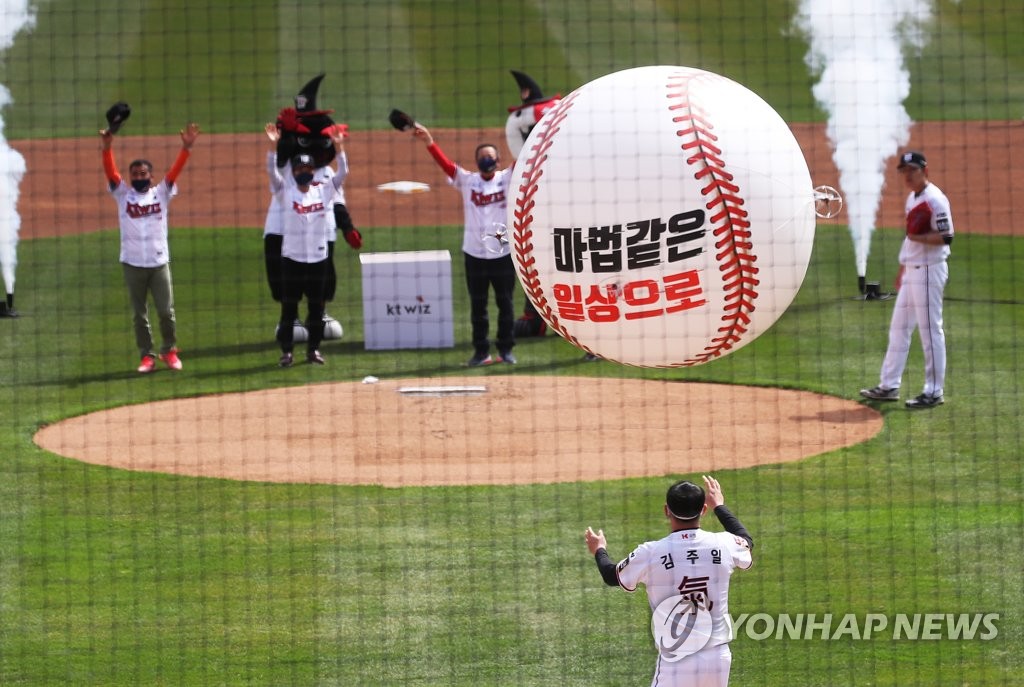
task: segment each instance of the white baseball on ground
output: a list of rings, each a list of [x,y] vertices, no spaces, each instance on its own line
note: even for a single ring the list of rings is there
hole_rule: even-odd
[[[786,122],[759,96],[733,80],[702,70],[675,65],[634,68],[604,76],[577,89],[549,111],[532,131],[516,164],[508,213],[509,236],[520,281],[537,310],[553,329],[582,349],[620,363],[646,367],[692,366],[711,361],[745,346],[773,325],[793,300],[805,276],[814,237],[815,197],[806,161]]]

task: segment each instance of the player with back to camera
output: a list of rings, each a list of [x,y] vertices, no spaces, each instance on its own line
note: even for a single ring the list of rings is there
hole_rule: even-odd
[[[729,643],[734,637],[728,605],[729,582],[734,569],[750,569],[753,540],[739,520],[725,505],[720,483],[712,476],[703,476],[705,489],[689,481],[675,482],[667,491],[664,512],[672,532],[660,540],[643,543],[616,565],[609,556],[604,530],[585,529],[585,540],[605,583],[633,593],[641,582],[645,586],[653,617],[652,624],[659,654],[651,687],[727,687],[732,659]],[[701,518],[711,508],[726,531],[715,533],[700,528]],[[696,629],[687,635],[686,628]]]
[[[500,162],[497,146],[487,143],[480,144],[475,151],[476,163],[479,171],[471,172],[452,162],[435,142],[428,129],[417,123],[413,126],[413,135],[425,143],[430,154],[448,177],[448,182],[461,193],[464,207],[464,236],[462,246],[471,311],[472,341],[474,352],[467,364],[472,367],[491,364],[489,332],[488,300],[489,290],[493,288],[498,314],[496,342],[499,362],[513,364],[517,362],[512,350],[515,344],[513,295],[517,279],[509,243],[503,234],[506,218],[508,190],[513,168],[497,169]]]
[[[308,332],[306,359],[310,364],[324,365],[324,359],[319,350],[323,335],[324,295],[328,277],[329,263],[328,243],[330,236],[328,213],[348,172],[348,164],[344,146],[344,133],[340,130],[333,131],[331,138],[336,150],[337,172],[323,183],[315,183],[315,163],[311,155],[304,153],[295,154],[290,161],[290,179],[286,179],[276,165],[276,146],[280,133],[275,123],[268,123],[264,129],[272,147],[267,156],[267,169],[271,189],[283,211],[281,257],[281,313],[277,335],[282,352],[278,365],[289,368],[293,364],[294,332],[293,323],[298,315],[299,303],[304,295],[307,300],[308,314],[305,324]]]
[[[148,298],[151,293],[155,304],[162,339],[159,357],[171,370],[182,370],[183,364],[178,354],[172,278],[169,264],[168,211],[170,202],[177,194],[176,182],[187,161],[200,130],[198,124],[190,123],[180,133],[182,147],[164,179],[155,184],[152,174],[153,166],[147,159],[136,159],[129,164],[129,181],[128,185],[118,172],[112,148],[115,126],[99,132],[102,142],[102,161],[110,192],[118,207],[120,235],[120,258],[133,312],[133,323],[136,342],[141,358],[137,371],[142,374],[153,372],[156,364],[152,331],[148,316]]]
[[[906,203],[906,235],[899,253],[899,270],[894,284],[898,292],[890,323],[888,347],[881,368],[879,385],[859,392],[865,398],[883,401],[897,401],[914,329],[918,330],[924,355],[925,371],[922,394],[905,402],[907,407],[913,409],[928,409],[943,404],[946,361],[945,337],[943,327],[943,296],[948,277],[948,263],[954,231],[949,201],[943,192],[929,180],[925,155],[910,150],[901,156],[898,168],[909,191]]]

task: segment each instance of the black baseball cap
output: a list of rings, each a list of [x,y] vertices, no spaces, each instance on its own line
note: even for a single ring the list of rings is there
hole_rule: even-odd
[[[306,165],[311,167],[315,166],[314,160],[312,156],[303,152],[292,157],[291,162],[292,166],[295,167]]]
[[[909,151],[902,154],[898,165],[898,169],[901,169],[907,166],[915,166],[923,170],[927,165],[926,158],[922,153],[915,151]]]

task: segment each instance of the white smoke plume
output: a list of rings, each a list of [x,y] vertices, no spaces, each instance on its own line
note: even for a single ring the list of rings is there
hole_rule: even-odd
[[[801,0],[795,22],[797,27],[809,38],[810,48],[806,60],[812,74],[821,77],[813,89],[815,99],[828,115],[827,134],[833,146],[833,159],[837,166],[854,242],[858,277],[865,276],[871,239],[880,202],[886,161],[908,142],[912,121],[902,104],[910,93],[910,75],[905,65],[904,49],[919,49],[924,46],[923,28],[932,17],[932,3],[928,0],[858,0],[854,2],[838,2],[834,0]]]
[[[3,110],[11,103],[10,91],[0,83],[0,270],[8,294],[14,293],[18,235],[21,222],[17,209],[20,182],[26,171],[25,159],[20,154],[9,146],[4,136]],[[11,47],[15,37],[21,30],[33,27],[35,22],[35,10],[29,6],[28,0],[0,0],[0,60],[5,51]]]

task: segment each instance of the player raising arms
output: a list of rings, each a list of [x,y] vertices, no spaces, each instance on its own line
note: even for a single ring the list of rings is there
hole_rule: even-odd
[[[752,564],[752,538],[737,518],[726,508],[720,485],[713,477],[703,476],[706,490],[689,481],[679,481],[668,488],[664,510],[671,532],[666,538],[641,544],[616,566],[609,556],[604,532],[587,528],[584,540],[594,557],[604,582],[631,592],[641,583],[645,585],[652,613],[652,627],[659,654],[651,687],[727,687],[731,665],[731,653],[729,646],[733,633],[728,606],[729,580],[734,569],[748,569]],[[713,533],[700,528],[701,517],[711,508],[727,532]]]
[[[478,171],[471,172],[451,161],[436,143],[428,130],[416,122],[412,133],[427,145],[428,151],[447,176],[450,184],[461,192],[464,209],[464,235],[462,249],[464,254],[467,288],[470,297],[473,355],[468,362],[470,368],[493,363],[490,353],[488,306],[489,289],[493,287],[498,313],[496,344],[500,362],[514,365],[517,361],[512,352],[515,343],[513,294],[517,278],[505,227],[509,183],[512,176],[512,168],[498,169],[500,160],[497,147],[486,142],[476,147],[475,155]]]
[[[146,159],[137,159],[129,164],[129,184],[125,183],[117,169],[112,148],[115,126],[99,132],[102,142],[102,161],[110,192],[118,206],[120,234],[120,259],[132,306],[135,337],[141,357],[138,373],[149,373],[155,369],[156,359],[150,323],[148,317],[148,297],[151,292],[156,307],[162,339],[159,356],[171,370],[181,370],[183,366],[176,345],[176,322],[171,274],[169,264],[168,225],[168,207],[171,199],[177,195],[176,182],[189,157],[191,149],[199,134],[199,125],[190,122],[180,133],[182,147],[175,161],[162,181],[155,183],[152,175],[153,165]]]
[[[276,166],[276,147],[280,134],[276,124],[270,123],[264,128],[272,149],[267,155],[267,168],[271,190],[282,210],[281,281],[281,314],[277,335],[282,353],[278,363],[282,368],[293,365],[294,323],[302,296],[307,298],[308,314],[305,324],[308,332],[306,359],[308,363],[323,365],[324,360],[318,349],[323,337],[324,298],[329,268],[328,244],[330,237],[329,210],[340,195],[341,186],[348,172],[347,156],[344,149],[344,132],[339,129],[333,130],[331,138],[336,150],[337,173],[322,183],[315,183],[315,160],[307,153],[295,154],[289,162],[290,174],[287,179]]]

